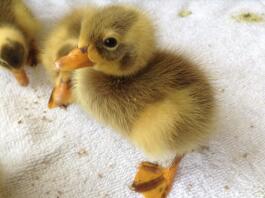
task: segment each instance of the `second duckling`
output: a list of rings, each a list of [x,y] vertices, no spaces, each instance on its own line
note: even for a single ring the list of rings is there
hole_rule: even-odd
[[[46,71],[54,85],[54,88],[50,97],[49,104],[48,103],[49,108],[61,107],[65,107],[70,104],[73,100],[71,92],[71,72],[59,72],[56,67],[55,62],[60,58],[66,55],[72,50],[78,46],[78,40],[80,32],[82,18],[85,16],[89,18],[93,11],[93,7],[87,7],[83,8],[75,9],[61,19],[53,28],[45,40],[41,52],[41,59]]]
[[[28,85],[29,81],[27,76],[23,68],[26,63],[33,66],[38,63],[37,53],[38,51],[35,43],[36,41],[36,36],[39,32],[40,28],[40,24],[26,5],[22,0],[5,0],[0,2],[0,65],[6,69],[10,70],[18,81],[20,85],[24,86]]]

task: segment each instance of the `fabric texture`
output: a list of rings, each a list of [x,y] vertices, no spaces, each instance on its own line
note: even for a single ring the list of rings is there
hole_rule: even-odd
[[[37,16],[47,27],[73,7],[84,5],[88,2],[103,5],[111,3],[131,3],[150,13],[156,25],[158,41],[161,48],[171,49],[184,54],[196,61],[209,75],[216,89],[219,112],[215,135],[200,149],[185,156],[181,164],[180,169],[169,198],[179,197],[184,198],[265,198],[265,192],[265,89],[265,1],[251,0],[168,0],[162,1],[134,0],[129,1],[101,0],[87,1],[83,0],[47,0],[43,1],[27,0],[26,2]],[[128,189],[136,172],[137,164],[142,160],[148,160],[140,151],[110,129],[106,128],[95,121],[76,105],[72,105],[66,110],[61,109],[47,110],[47,104],[51,89],[50,83],[41,65],[36,68],[27,68],[31,84],[26,88],[20,87],[10,74],[5,71],[0,70],[0,164],[2,168],[3,188],[4,198],[106,198],[135,198],[141,196]]]

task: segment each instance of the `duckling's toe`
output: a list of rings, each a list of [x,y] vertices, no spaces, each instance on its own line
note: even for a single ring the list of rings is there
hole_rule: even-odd
[[[179,163],[181,159],[182,158],[176,158],[172,164],[169,168],[164,168],[156,164],[151,163],[147,162],[142,162],[139,167],[133,183],[132,185],[132,189],[137,192],[142,193],[145,198],[163,198],[167,197],[167,196],[170,191],[174,181],[178,168]]]

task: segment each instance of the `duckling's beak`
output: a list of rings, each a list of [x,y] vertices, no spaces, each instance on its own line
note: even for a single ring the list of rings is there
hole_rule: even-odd
[[[94,64],[88,57],[87,51],[82,49],[77,48],[73,50],[69,53],[69,54],[59,59],[56,63],[56,68],[61,71],[68,72],[81,68],[93,66]]]
[[[24,69],[11,69],[11,71],[19,84],[22,86],[26,86],[30,83],[29,82],[28,78]]]

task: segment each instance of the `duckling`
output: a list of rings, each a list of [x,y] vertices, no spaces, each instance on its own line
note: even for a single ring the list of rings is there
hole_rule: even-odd
[[[40,29],[40,24],[26,5],[22,0],[5,0],[0,2],[0,65],[6,69],[10,70],[13,74],[20,85],[24,86],[28,85],[29,81],[23,67],[27,63],[33,66],[37,65],[38,60],[37,55],[38,52],[35,41],[36,41],[36,36]]]
[[[214,91],[205,73],[201,71],[197,65],[182,55],[159,48],[156,43],[154,27],[147,14],[136,8],[117,5],[113,5],[98,9],[90,19],[83,18],[79,39],[78,47],[56,62],[61,71],[73,71],[73,94],[76,98],[76,102],[99,121],[112,128],[133,143],[149,156],[156,159],[163,159],[172,155],[176,156],[171,165],[167,168],[148,162],[141,163],[132,186],[135,191],[140,192],[147,198],[166,197],[170,190],[180,162],[184,155],[200,145],[201,141],[207,138],[211,133],[211,127],[214,122],[215,106]],[[161,190],[154,191],[159,185]]]
[[[85,14],[88,19],[93,11],[92,7],[88,7],[84,8],[78,8],[74,10],[70,13],[63,17],[53,28],[43,43],[43,47],[41,51],[41,59],[45,69],[50,78],[54,85],[54,88],[51,95],[48,105],[49,108],[54,108],[58,106],[66,107],[68,105],[73,101],[71,93],[71,72],[58,72],[55,64],[56,60],[66,55],[72,50],[77,47],[80,31],[82,18]]]

